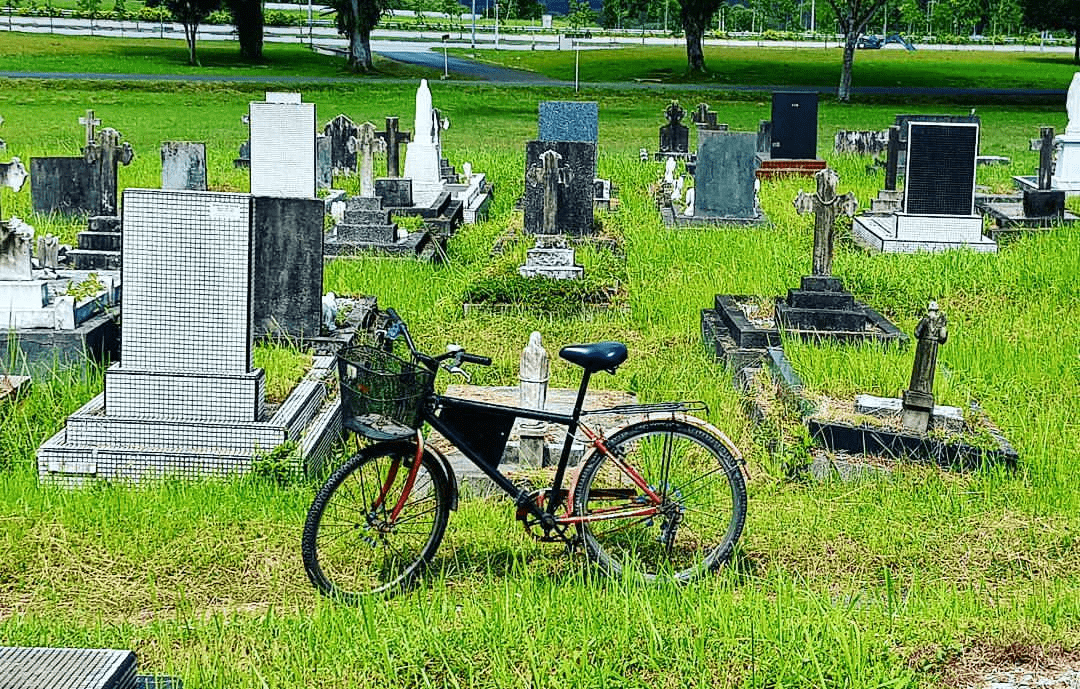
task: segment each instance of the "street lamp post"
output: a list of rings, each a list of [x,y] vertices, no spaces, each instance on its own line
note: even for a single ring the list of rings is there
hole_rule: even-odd
[[[498,0],[495,0],[495,37],[494,35],[495,43],[495,49],[498,50],[499,46],[499,5]]]
[[[475,51],[476,45],[476,0],[472,0],[472,31],[471,46]]]

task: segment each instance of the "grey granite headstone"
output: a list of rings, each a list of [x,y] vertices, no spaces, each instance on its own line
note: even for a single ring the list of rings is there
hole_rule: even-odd
[[[594,174],[596,162],[596,145],[592,143],[564,141],[531,141],[526,143],[524,222],[525,233],[535,234],[543,232],[544,194],[544,184],[528,171],[541,165],[541,154],[548,150],[555,150],[560,156],[559,166],[567,171],[567,184],[558,185],[558,199],[555,229],[557,233],[576,236],[590,235],[594,232],[593,221]]]
[[[98,211],[101,194],[100,179],[96,173],[97,165],[87,162],[83,157],[34,157],[30,162],[31,195],[33,211],[40,213],[51,213],[56,212],[65,214],[94,213]]]
[[[206,191],[207,187],[206,143],[182,142],[162,142],[161,149],[162,178],[161,185],[164,189]]]
[[[254,197],[253,202],[253,327],[256,336],[271,333],[298,337],[319,335],[322,310],[323,231],[324,202],[320,200],[270,197]]]
[[[756,203],[755,181],[757,133],[751,132],[741,132],[717,130],[703,128],[698,131],[698,154],[695,175],[695,216],[703,218],[722,218],[745,219],[756,217],[759,213]]]
[[[324,135],[316,135],[316,146],[317,164],[316,168],[317,176],[317,189],[329,189],[332,185],[332,173],[333,175],[331,139]]]
[[[598,142],[598,106],[597,102],[546,101],[539,104],[539,130],[538,139],[542,141]]]
[[[413,206],[412,180],[408,178],[391,177],[375,179],[375,195],[381,199],[386,207],[406,208]]]

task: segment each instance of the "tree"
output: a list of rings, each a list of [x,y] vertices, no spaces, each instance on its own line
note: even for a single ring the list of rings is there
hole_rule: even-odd
[[[199,25],[209,14],[219,8],[221,0],[165,0],[165,5],[177,21],[183,25],[189,52],[189,65],[199,65],[196,54],[196,38]]]
[[[596,20],[596,15],[590,7],[588,0],[569,0],[567,19],[572,29],[576,31],[591,24]]]
[[[241,57],[253,61],[258,61],[262,60],[263,50],[264,20],[262,0],[224,0],[233,17],[233,23],[236,28],[240,47]]]
[[[373,70],[373,60],[370,45],[370,35],[380,18],[390,10],[390,0],[330,0],[329,5],[336,13],[336,24],[338,31],[349,39],[349,50],[348,63],[351,69],[365,72]]]
[[[712,16],[716,13],[723,0],[679,0],[680,6],[680,15],[686,40],[686,47],[688,63],[688,71],[704,73],[706,70],[704,60],[702,43],[704,33],[711,23]]]
[[[1065,30],[1074,36],[1074,63],[1080,64],[1080,4],[1073,0],[1022,0],[1024,23],[1029,26],[1044,30]]]
[[[840,31],[844,36],[844,44],[841,79],[838,91],[838,100],[845,102],[850,100],[852,68],[857,41],[869,21],[888,0],[828,0],[828,4],[834,12]]]

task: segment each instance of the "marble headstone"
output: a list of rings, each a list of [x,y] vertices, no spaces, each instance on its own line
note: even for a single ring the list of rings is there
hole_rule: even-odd
[[[182,142],[163,142],[160,149],[162,169],[161,185],[163,189],[205,191],[207,187],[206,143]]]

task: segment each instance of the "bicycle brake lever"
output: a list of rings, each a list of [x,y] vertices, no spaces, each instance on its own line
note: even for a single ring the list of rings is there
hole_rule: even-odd
[[[460,375],[465,379],[466,383],[471,382],[471,375],[460,366],[457,365],[446,368],[450,373]]]

